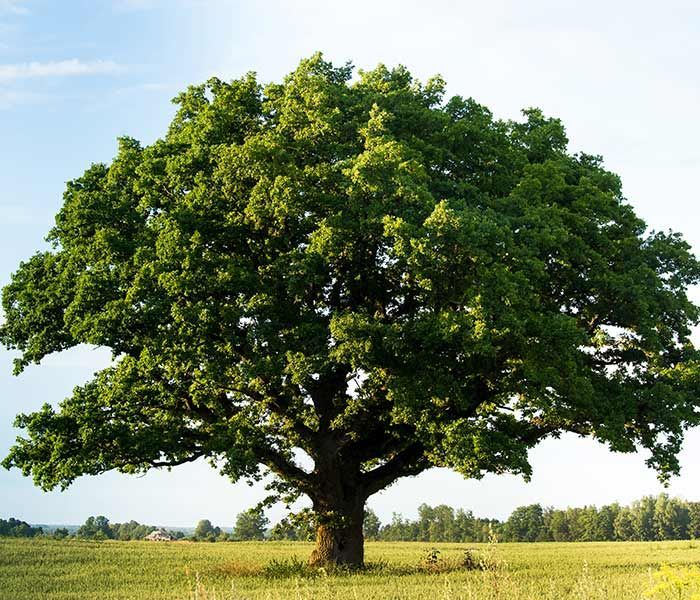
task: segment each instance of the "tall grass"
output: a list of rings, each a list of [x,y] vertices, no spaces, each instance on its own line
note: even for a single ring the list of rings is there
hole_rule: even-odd
[[[43,539],[0,541],[0,600],[324,600],[341,599],[470,600],[577,600],[663,598],[690,599],[695,591],[681,584],[681,596],[668,595],[670,589],[663,588],[672,573],[693,574],[700,557],[700,545],[690,542],[637,543],[439,544],[378,542],[366,544],[368,568],[362,572],[311,570],[304,565],[312,546],[296,542],[178,543],[59,541]]]

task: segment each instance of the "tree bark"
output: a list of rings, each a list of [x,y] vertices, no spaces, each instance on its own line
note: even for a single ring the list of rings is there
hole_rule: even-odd
[[[361,568],[364,564],[364,542],[363,531],[364,509],[364,498],[358,498],[350,503],[344,502],[324,502],[323,510],[316,510],[319,520],[316,532],[316,545],[309,560],[310,566],[344,566],[354,568]]]

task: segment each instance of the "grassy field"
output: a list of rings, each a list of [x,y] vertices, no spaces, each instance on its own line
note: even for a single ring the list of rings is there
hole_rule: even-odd
[[[365,548],[370,569],[362,573],[338,573],[310,572],[302,566],[312,547],[302,543],[197,543],[101,542],[1,539],[0,544],[0,596],[1,600],[136,599],[218,600],[267,599],[427,599],[640,599],[655,586],[654,575],[662,565],[671,565],[674,579],[650,597],[681,599],[700,594],[699,577],[688,577],[700,562],[700,542],[629,543],[592,543],[490,544],[368,543]],[[467,547],[479,564],[474,569],[461,568]],[[432,547],[440,551],[427,561]]]

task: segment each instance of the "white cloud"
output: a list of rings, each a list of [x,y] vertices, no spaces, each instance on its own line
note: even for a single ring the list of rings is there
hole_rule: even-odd
[[[0,83],[21,79],[72,76],[116,73],[122,71],[123,67],[113,61],[105,60],[82,61],[78,59],[59,61],[18,63],[14,64],[0,64]]]

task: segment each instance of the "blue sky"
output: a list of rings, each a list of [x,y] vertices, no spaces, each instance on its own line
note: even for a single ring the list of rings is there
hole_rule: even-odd
[[[164,132],[174,111],[170,101],[177,91],[215,75],[229,79],[254,69],[262,81],[278,80],[302,58],[320,49],[332,60],[370,69],[378,63],[405,64],[420,79],[439,72],[447,79],[449,92],[474,97],[503,118],[515,118],[522,107],[537,106],[566,123],[573,149],[602,154],[608,167],[622,176],[626,196],[652,229],[677,229],[700,252],[697,175],[700,171],[700,73],[700,7],[694,2],[605,2],[493,0],[488,2],[360,0],[350,3],[309,0],[251,2],[205,0],[0,0],[0,284],[4,285],[19,262],[44,246],[44,237],[61,202],[65,182],[77,176],[93,162],[108,161],[116,150],[115,137],[128,134],[148,144]],[[627,501],[662,490],[640,455],[614,455],[592,441],[566,436],[561,440],[542,443],[531,455],[535,474],[530,484],[510,475],[470,481],[440,469],[398,483],[369,501],[384,520],[394,511],[413,515],[418,504],[447,502],[486,516],[505,517],[515,506],[535,502],[558,506]],[[0,517],[14,516],[33,522],[78,523],[91,514],[165,525],[190,525],[205,517],[223,526],[264,495],[262,488],[230,483],[205,464],[194,464],[137,478],[111,474],[78,480],[67,492],[43,493],[15,471],[0,471]],[[102,349],[80,348],[28,369],[19,379],[11,376],[11,353],[0,349],[0,454],[5,454],[17,432],[10,427],[15,414],[62,398],[110,359]],[[670,493],[700,501],[700,431],[692,431],[681,456],[683,474],[671,483]]]

